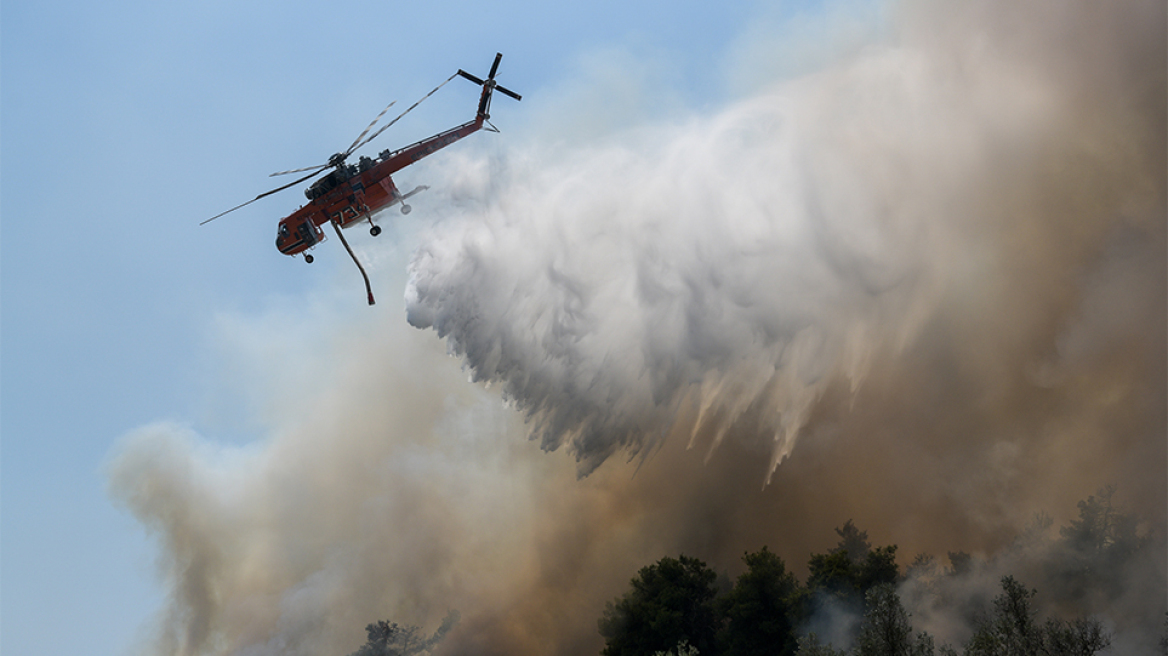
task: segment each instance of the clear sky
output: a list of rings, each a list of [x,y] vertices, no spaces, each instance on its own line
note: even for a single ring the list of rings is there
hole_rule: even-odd
[[[351,314],[367,312],[346,258],[321,257],[313,267],[281,255],[273,247],[275,221],[304,201],[294,189],[201,228],[199,221],[269,188],[269,172],[313,164],[345,146],[390,99],[404,106],[461,67],[483,76],[496,50],[505,53],[499,80],[524,95],[523,105],[496,106],[495,121],[504,131],[520,129],[526,116],[548,121],[549,97],[571,99],[574,82],[595,58],[624,57],[643,66],[672,96],[660,104],[684,112],[718,105],[736,92],[726,68],[745,37],[774,11],[757,2],[703,3],[600,1],[565,3],[528,1],[320,2],[224,1],[165,3],[135,1],[7,0],[2,7],[2,129],[0,181],[2,329],[2,566],[1,651],[6,654],[123,653],[164,599],[152,564],[156,552],[143,528],[108,499],[103,468],[120,435],[155,420],[174,420],[225,440],[244,442],[257,438],[245,399],[230,399],[216,389],[226,365],[213,359],[216,317],[297,305],[339,278],[353,287]],[[470,119],[477,90],[460,82],[422,106],[413,125],[381,135],[375,150]],[[382,280],[378,312],[401,312],[400,291]]]

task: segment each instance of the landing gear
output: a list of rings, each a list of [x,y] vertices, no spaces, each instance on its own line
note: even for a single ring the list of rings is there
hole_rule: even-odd
[[[406,204],[402,204],[401,208],[401,212],[403,215],[407,215],[412,211],[412,207],[410,205]]]
[[[314,260],[314,257],[310,254],[305,254],[304,258],[306,263],[312,264]]]
[[[376,237],[382,232],[382,228],[374,224],[370,229],[371,236]]]

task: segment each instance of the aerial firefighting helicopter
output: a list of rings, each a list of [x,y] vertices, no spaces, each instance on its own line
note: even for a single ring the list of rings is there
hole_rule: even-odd
[[[492,93],[496,91],[520,101],[520,95],[497,84],[495,78],[502,56],[497,52],[487,79],[481,79],[461,69],[397,117],[370,135],[370,131],[395,103],[391,102],[369,125],[345,151],[333,155],[326,163],[316,166],[273,173],[272,176],[309,172],[305,176],[259,195],[253,199],[203,221],[202,225],[263,198],[329,172],[304,190],[309,203],[279,221],[275,246],[283,253],[292,256],[303,254],[306,262],[311,263],[314,257],[307,251],[326,238],[320,226],[330,222],[364,278],[369,304],[374,304],[369,278],[341,231],[364,221],[369,221],[371,235],[375,237],[382,231],[373,221],[373,214],[399,203],[402,214],[408,214],[412,208],[404,201],[429,187],[419,186],[403,195],[394,184],[391,174],[483,128],[497,131],[489,122]],[[456,76],[461,76],[481,86],[482,90],[475,119],[400,149],[382,151],[377,158],[361,157],[356,165],[346,164],[346,158],[378,136]]]

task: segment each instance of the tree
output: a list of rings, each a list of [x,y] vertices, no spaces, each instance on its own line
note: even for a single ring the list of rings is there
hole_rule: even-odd
[[[966,656],[1036,656],[1042,653],[1041,637],[1035,618],[1035,612],[1030,609],[1030,599],[1036,594],[1036,590],[1028,590],[1011,576],[1006,576],[1000,581],[1004,592],[993,600],[993,613],[979,621],[966,650]]]
[[[1044,643],[1045,653],[1051,656],[1091,656],[1111,645],[1111,639],[1098,621],[1083,619],[1065,621],[1052,619],[1047,622],[1044,628]]]
[[[993,611],[991,615],[980,620],[965,652],[966,656],[1092,656],[1110,645],[1111,639],[1097,620],[1083,619],[1070,621],[1050,620],[1042,627],[1037,623],[1035,611],[1031,610],[1030,601],[1036,594],[1036,590],[1028,590],[1010,575],[1001,580],[1003,593],[993,599]]]
[[[948,557],[951,564],[950,570],[952,575],[957,576],[962,576],[970,573],[973,568],[973,560],[971,555],[963,551],[956,552],[948,552]]]
[[[1048,566],[1051,582],[1056,586],[1055,593],[1060,597],[1079,598],[1091,591],[1101,590],[1114,599],[1124,592],[1122,570],[1130,560],[1146,543],[1146,538],[1141,538],[1138,530],[1140,522],[1136,515],[1122,512],[1111,503],[1116,488],[1108,485],[1078,504],[1079,518],[1059,530],[1061,538],[1056,551],[1059,557],[1052,559]]]
[[[671,650],[655,652],[653,656],[700,656],[699,652],[693,647],[689,645],[688,641],[684,639]]]
[[[426,638],[421,633],[420,627],[412,625],[401,626],[387,621],[380,621],[366,626],[367,642],[351,656],[409,656],[433,650],[459,620],[458,611],[450,611],[436,632],[430,638]]]
[[[806,636],[798,640],[798,650],[795,656],[847,656],[847,650],[837,650],[832,647],[830,643],[826,645],[820,644],[815,633],[811,633]]]
[[[837,597],[849,597],[857,590],[855,565],[846,552],[838,551],[825,554],[813,554],[808,564],[809,573],[807,586],[814,590],[819,590]]]
[[[606,641],[603,656],[646,656],[675,649],[684,640],[701,654],[710,655],[715,653],[719,621],[714,608],[716,573],[700,560],[682,555],[677,559],[665,557],[653,565],[643,568],[631,581],[632,590],[614,602],[609,602],[598,624],[598,630]]]
[[[727,622],[720,635],[719,643],[725,656],[769,656],[794,654],[798,646],[793,626],[804,592],[792,573],[787,571],[783,560],[764,546],[759,552],[745,554],[743,559],[748,569],[738,579],[733,589],[719,601],[718,609]]]
[[[861,562],[872,548],[866,531],[860,531],[850,518],[842,527],[835,529],[841,539],[837,546],[830,553],[844,552],[855,563]]]
[[[897,545],[890,545],[869,551],[855,569],[855,582],[858,589],[865,594],[875,586],[886,584],[896,584],[900,577],[899,568],[895,560],[895,556],[897,549]]]
[[[826,554],[813,554],[808,565],[809,569],[808,588],[818,594],[819,604],[831,599],[858,612],[862,609],[864,597],[870,589],[877,585],[898,583],[900,576],[900,571],[895,559],[897,545],[891,545],[873,549],[868,542],[866,532],[859,531],[850,520],[842,527],[835,530],[842,537],[839,545]]]
[[[892,584],[884,583],[873,587],[866,595],[867,610],[858,636],[856,656],[932,656],[934,652],[934,640],[926,633],[921,633],[914,638],[908,614],[904,608]]]
[[[1111,501],[1116,490],[1115,486],[1107,486],[1097,491],[1098,497],[1092,495],[1077,504],[1080,512],[1079,519],[1071,521],[1069,525],[1060,529],[1060,534],[1067,544],[1078,551],[1089,553],[1099,553],[1122,540],[1125,526],[1125,516],[1115,510]]]
[[[1161,637],[1159,642],[1161,650],[1163,656],[1168,656],[1168,613],[1165,613],[1165,615]]]

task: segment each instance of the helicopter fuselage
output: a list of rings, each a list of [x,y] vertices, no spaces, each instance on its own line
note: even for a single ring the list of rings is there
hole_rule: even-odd
[[[331,221],[343,229],[365,220],[372,222],[372,215],[401,202],[403,213],[408,213],[410,207],[404,204],[404,200],[424,187],[404,195],[398,190],[391,177],[393,173],[481,129],[487,117],[480,113],[475,119],[396,151],[384,151],[375,159],[364,157],[355,165],[341,164],[304,191],[310,202],[278,222],[276,246],[282,253],[293,256],[303,253],[325,239],[321,226]],[[374,227],[375,234],[381,230]]]

